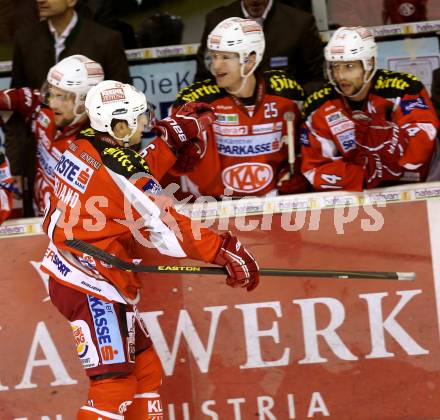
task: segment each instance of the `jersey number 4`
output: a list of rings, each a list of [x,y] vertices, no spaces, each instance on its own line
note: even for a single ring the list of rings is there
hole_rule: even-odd
[[[335,184],[342,180],[342,177],[332,174],[321,174],[321,178],[326,184],[321,185],[321,188],[334,189],[343,188],[340,186]]]

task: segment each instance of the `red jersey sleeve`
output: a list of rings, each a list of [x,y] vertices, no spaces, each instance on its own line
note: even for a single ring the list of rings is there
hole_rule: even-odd
[[[417,81],[414,88],[410,90],[401,97],[397,107],[392,115],[392,119],[399,127],[407,132],[409,139],[409,145],[404,155],[399,162],[405,169],[412,170],[418,169],[421,165],[429,163],[433,152],[439,123],[434,107],[426,90],[421,83]]]
[[[313,186],[314,190],[323,191],[342,189],[346,190],[359,191],[363,191],[364,173],[362,167],[351,162],[349,158],[340,149],[333,139],[332,135],[328,128],[324,115],[319,108],[309,116],[300,131],[302,162],[301,170],[305,176]]]
[[[26,118],[30,118],[32,115],[35,109],[40,103],[41,98],[38,90],[34,90],[29,88],[19,88],[15,89],[0,90],[0,110],[9,110],[17,112],[24,116]]]

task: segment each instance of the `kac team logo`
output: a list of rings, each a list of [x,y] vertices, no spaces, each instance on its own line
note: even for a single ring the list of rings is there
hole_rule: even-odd
[[[267,164],[255,162],[243,163],[230,166],[223,170],[222,175],[223,182],[225,186],[230,188],[235,191],[242,193],[253,193],[261,190],[268,186],[273,181],[273,170],[271,166]]]

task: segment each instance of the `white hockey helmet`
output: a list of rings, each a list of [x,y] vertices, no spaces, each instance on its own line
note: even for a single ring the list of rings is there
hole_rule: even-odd
[[[265,39],[262,27],[255,21],[251,19],[245,19],[237,17],[231,17],[220,22],[208,35],[207,44],[208,49],[212,51],[220,51],[237,53],[239,56],[239,61],[241,65],[245,64],[248,60],[249,54],[256,53],[256,63],[250,74],[257,68],[263,57],[265,46]],[[242,75],[244,78],[243,70]]]
[[[141,92],[137,90],[134,86],[111,80],[107,80],[101,82],[89,90],[85,102],[86,111],[90,120],[91,127],[100,132],[108,133],[114,138],[123,142],[126,147],[131,136],[137,129],[138,116],[150,111],[145,95]],[[125,120],[132,133],[123,138],[116,137],[112,128],[112,120]],[[147,114],[147,119],[150,120],[151,116]]]
[[[342,27],[337,29],[332,36],[324,50],[328,77],[331,83],[337,86],[336,82],[333,77],[331,70],[331,63],[337,61],[361,61],[365,72],[364,83],[368,83],[374,75],[377,69],[377,46],[373,34],[370,29],[359,26],[357,27]]]
[[[74,102],[75,106],[74,112],[75,116],[75,122],[84,115],[85,111],[81,105],[83,105],[88,91],[92,87],[104,80],[104,72],[102,66],[98,63],[82,55],[73,55],[63,59],[52,67],[49,71],[46,79],[49,86],[53,86],[63,90],[74,94],[75,98]]]

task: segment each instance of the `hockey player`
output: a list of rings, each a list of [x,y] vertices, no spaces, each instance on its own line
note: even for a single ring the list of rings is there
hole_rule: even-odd
[[[0,224],[9,216],[12,210],[13,200],[13,180],[10,171],[8,161],[4,154],[0,151]]]
[[[7,89],[0,92],[0,110],[11,110],[21,113],[30,124],[35,138],[37,151],[35,180],[34,185],[34,212],[38,215],[42,215],[53,187],[53,170],[60,156],[80,131],[88,122],[84,107],[85,96],[90,88],[103,80],[104,76],[103,70],[100,64],[81,55],[73,55],[62,60],[49,70],[46,83],[40,91],[27,88]]]
[[[214,108],[217,120],[207,132],[207,148],[200,153],[201,159],[189,150],[181,154],[174,168],[176,174],[186,174],[194,195],[207,195],[220,197],[229,189],[228,196],[265,195],[278,189],[283,193],[293,193],[307,191],[308,184],[301,174],[298,166],[298,172],[291,178],[287,170],[288,151],[283,139],[287,132],[285,117],[286,113],[294,114],[294,125],[298,126],[300,122],[300,107],[303,100],[303,88],[284,71],[267,71],[263,73],[254,73],[262,58],[265,46],[264,34],[260,25],[253,20],[234,17],[220,22],[208,36],[207,44],[211,61],[210,68],[214,78],[195,83],[180,91],[174,104],[176,110],[184,104],[196,100],[204,101]]]
[[[142,125],[146,123],[146,100],[144,95],[131,86],[112,81],[105,81],[91,89],[86,98],[86,109],[95,134],[70,144],[55,167],[55,189],[46,213],[43,226],[51,240],[42,264],[43,269],[50,274],[49,289],[52,302],[70,322],[77,346],[77,352],[90,379],[88,402],[80,408],[76,419],[97,419],[160,420],[164,418],[158,389],[161,383],[161,367],[135,306],[139,298],[141,283],[137,273],[122,271],[65,244],[66,239],[79,239],[127,261],[146,260],[145,242],[157,252],[176,257],[187,257],[225,266],[228,272],[227,284],[233,287],[244,287],[249,291],[257,286],[259,278],[257,265],[251,254],[229,233],[220,236],[204,228],[196,230],[201,235],[196,238],[191,228],[195,223],[178,213],[161,198],[159,186],[149,169],[159,166],[154,159],[170,159],[167,164],[175,163],[174,153],[186,145],[191,139],[200,136],[208,123],[214,119],[212,112],[197,104],[189,104],[178,113],[158,122],[156,127],[163,135],[163,142],[168,144],[170,152],[153,148],[145,159],[128,147],[140,141]]]
[[[301,133],[302,153],[302,171],[316,190],[344,189],[358,191],[395,182],[416,182],[425,180],[433,150],[439,124],[433,106],[426,90],[421,82],[411,74],[377,69],[377,46],[370,30],[362,27],[341,27],[334,33],[325,49],[325,56],[330,83],[307,98],[304,104],[305,125]]]

